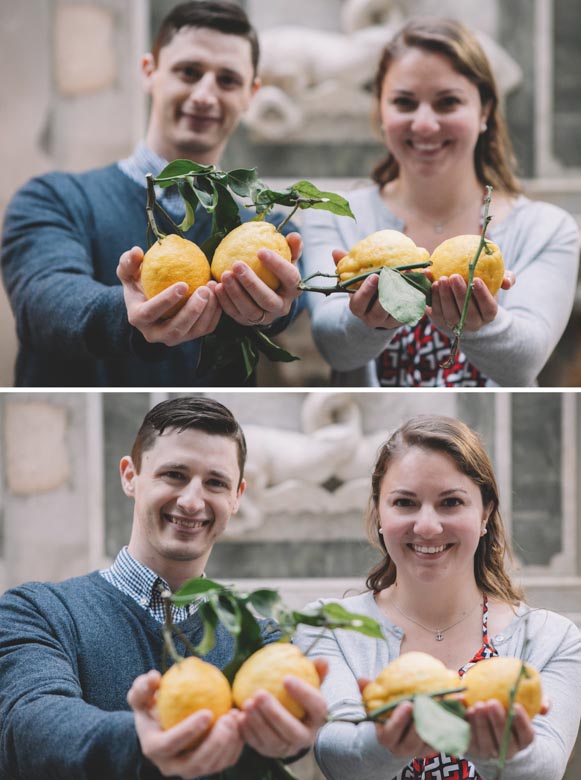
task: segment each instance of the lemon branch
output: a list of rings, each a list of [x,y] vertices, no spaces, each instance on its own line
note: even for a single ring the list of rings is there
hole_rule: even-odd
[[[157,200],[155,194],[154,179],[151,173],[146,174],[147,188],[147,196],[146,211],[148,223],[148,228],[155,236],[157,241],[160,241],[164,236],[157,226],[154,212],[156,208],[181,237],[185,237],[183,232]]]
[[[353,293],[356,291],[349,288],[356,283],[361,281],[374,274],[380,274],[382,267],[378,268],[374,268],[347,280],[338,283],[334,286],[324,287],[310,286],[306,283],[312,279],[318,277],[324,277],[338,279],[338,274],[329,274],[321,272],[317,272],[301,280],[298,286],[300,290],[310,292],[317,292],[327,295],[338,292],[344,292]],[[404,272],[416,269],[428,268],[431,264],[431,261],[424,261],[424,262],[401,265],[392,267],[391,270],[399,272]]]
[[[460,320],[454,331],[455,335],[451,348],[450,354],[447,360],[441,364],[441,368],[450,368],[454,363],[456,359],[472,293],[474,277],[477,264],[483,250],[488,254],[493,253],[486,241],[485,236],[488,225],[492,218],[488,215],[493,189],[491,185],[486,186],[487,193],[484,201],[483,222],[480,239],[475,255],[468,268],[468,277],[467,288]]]
[[[277,232],[282,232],[282,230],[300,208],[307,208],[316,204],[325,203],[329,203],[329,198],[304,198],[298,197],[293,207],[287,215],[276,228]]]
[[[525,625],[525,636],[521,653],[521,664],[517,678],[509,693],[509,704],[507,712],[507,717],[498,759],[498,772],[495,780],[503,780],[504,776],[504,770],[507,759],[508,748],[514,716],[514,705],[521,679],[529,676],[524,660],[529,643],[528,626],[528,615],[524,617]]]

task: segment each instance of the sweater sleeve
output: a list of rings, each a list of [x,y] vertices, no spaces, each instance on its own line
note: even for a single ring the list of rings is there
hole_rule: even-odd
[[[43,615],[31,591],[24,587],[4,595],[0,603],[0,777],[12,780],[147,780],[160,778],[159,772],[142,757],[134,725],[133,714],[129,711],[106,712],[83,701],[75,652],[75,627],[63,617],[53,622]],[[104,675],[102,686],[110,684]]]
[[[505,780],[561,780],[564,774],[578,734],[581,712],[581,636],[576,626],[565,619],[552,613],[546,613],[547,621],[540,624],[535,636],[531,637],[530,649],[525,659],[540,671],[543,693],[551,703],[548,714],[536,716],[533,720],[535,739],[526,749],[516,754],[506,765]],[[483,780],[495,780],[497,770],[495,762],[471,759]]]
[[[118,356],[130,351],[131,329],[127,320],[122,287],[117,284],[107,285],[96,279],[93,254],[96,242],[104,237],[93,236],[94,226],[87,200],[82,188],[64,174],[52,174],[30,181],[14,196],[7,210],[3,231],[2,264],[5,285],[15,317],[19,340],[40,350],[65,354],[73,358]],[[114,257],[111,262],[116,267],[118,257]]]
[[[349,294],[337,293],[326,295],[319,293],[305,293],[306,301],[310,314],[313,339],[323,357],[335,371],[349,371],[361,368],[374,359],[385,349],[397,331],[372,329],[351,313],[348,304]],[[353,230],[352,226],[341,223],[338,217],[323,211],[312,210],[305,213],[301,227],[304,244],[303,262],[305,276],[320,273],[335,274],[335,265],[331,254],[334,249],[343,249],[347,252],[357,240],[356,236],[346,235],[346,230]],[[309,284],[316,286],[333,286],[333,280],[323,278],[314,278]]]
[[[502,386],[532,386],[557,344],[568,322],[574,302],[579,262],[579,229],[571,216],[562,210],[545,203],[529,204],[527,223],[520,222],[518,232],[505,230],[507,267],[515,271],[517,283],[510,290],[499,294],[499,311],[494,321],[477,332],[463,334],[461,348],[471,363],[496,384]]]
[[[354,723],[334,721],[328,723],[319,730],[315,745],[315,757],[327,780],[392,780],[409,762],[391,754],[377,741],[374,724],[370,722]],[[322,686],[322,691],[327,701],[329,716],[336,719],[355,720],[365,716],[357,680],[339,643],[334,632],[327,631],[322,634],[319,628],[300,624],[292,641],[312,658],[321,657],[327,660],[329,669]],[[354,637],[355,647],[360,637]],[[369,638],[363,638],[367,643],[373,643]]]

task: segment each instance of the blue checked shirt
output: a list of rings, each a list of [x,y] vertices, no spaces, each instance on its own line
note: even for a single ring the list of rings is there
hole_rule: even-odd
[[[120,169],[131,179],[146,189],[146,174],[150,173],[156,176],[167,166],[168,162],[150,149],[144,142],[139,142],[130,157],[121,160],[117,163]],[[162,188],[156,185],[155,190],[156,198],[177,221],[181,222],[185,215],[185,206],[177,187]]]
[[[161,593],[162,589],[170,590],[169,586],[166,581],[146,566],[139,562],[129,554],[127,547],[123,547],[110,568],[102,570],[98,573],[111,584],[138,603],[142,607],[156,620],[160,623],[164,623],[164,607]],[[177,606],[172,604],[171,608],[172,622],[177,623],[183,621],[196,612],[197,605]]]

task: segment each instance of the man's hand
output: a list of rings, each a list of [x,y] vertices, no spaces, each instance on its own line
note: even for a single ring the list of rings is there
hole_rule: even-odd
[[[236,763],[242,751],[244,743],[240,733],[240,724],[243,717],[239,711],[232,710],[218,719],[208,734],[204,736],[211,722],[212,714],[209,710],[200,710],[166,731],[162,730],[155,711],[155,693],[159,687],[161,676],[158,671],[151,671],[136,678],[128,693],[127,700],[135,715],[135,725],[142,752],[160,771],[162,775],[191,778],[220,772]]]
[[[265,249],[259,250],[258,256],[264,266],[271,270],[280,281],[280,287],[275,291],[270,289],[252,270],[245,262],[234,262],[231,271],[225,271],[215,289],[215,293],[223,311],[234,320],[243,326],[256,325],[269,325],[276,319],[287,314],[293,302],[299,294],[298,286],[301,277],[296,265],[302,251],[302,241],[298,233],[291,233],[286,238],[291,250],[292,262],[288,261],[273,251]]]
[[[304,749],[311,747],[314,742],[317,732],[326,721],[327,707],[321,692],[297,677],[290,675],[283,680],[285,687],[289,694],[301,704],[306,713],[303,720],[299,720],[289,713],[271,693],[260,691],[243,705],[243,718],[240,729],[243,736],[250,746],[263,755],[278,758],[284,758],[294,756]],[[313,659],[321,681],[327,673],[327,662],[321,659]]]
[[[143,251],[137,246],[121,255],[117,269],[117,275],[122,284],[129,323],[141,332],[145,339],[151,343],[162,343],[168,346],[173,346],[196,339],[213,332],[216,328],[222,314],[216,295],[216,283],[212,281],[206,285],[197,289],[176,314],[168,318],[168,313],[172,307],[184,299],[188,289],[186,284],[181,282],[174,284],[148,301],[140,284],[140,269],[143,258]]]

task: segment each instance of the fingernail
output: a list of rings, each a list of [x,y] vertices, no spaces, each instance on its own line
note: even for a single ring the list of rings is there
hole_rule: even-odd
[[[206,288],[202,287],[198,289],[196,293],[198,298],[202,299],[203,301],[207,301],[209,298],[209,292]]]

